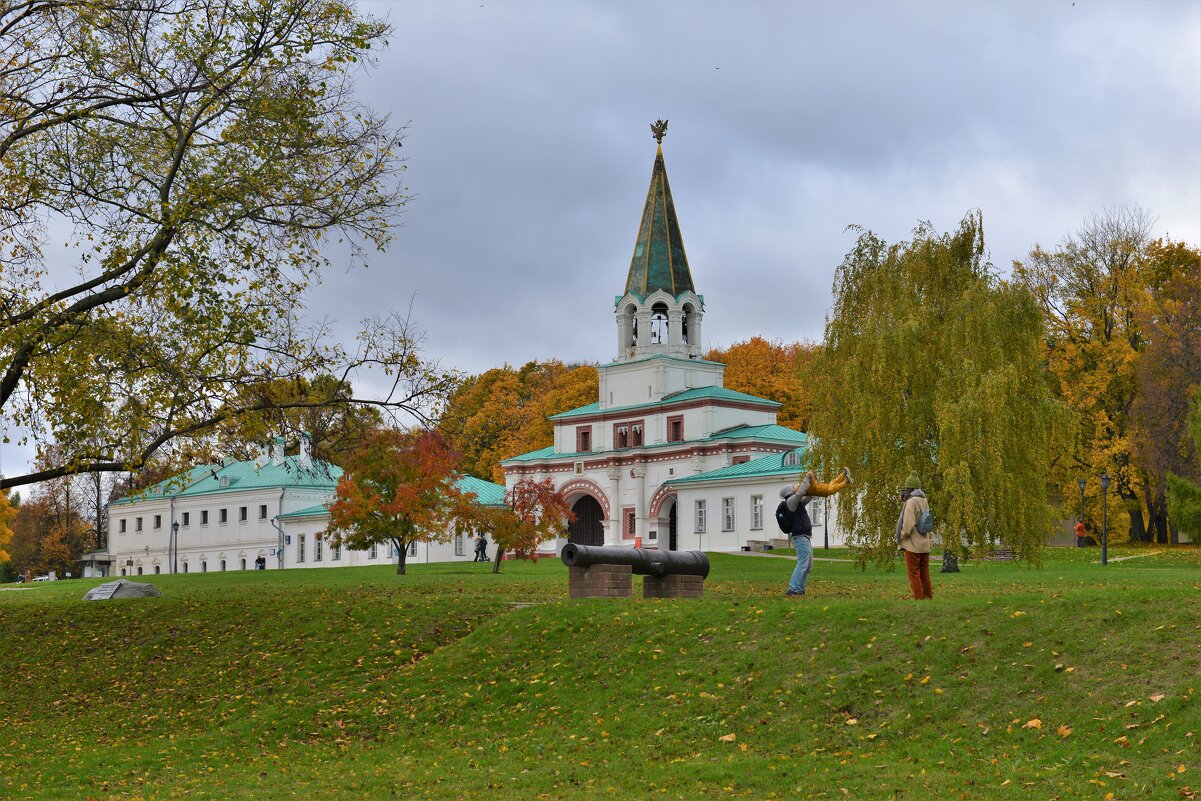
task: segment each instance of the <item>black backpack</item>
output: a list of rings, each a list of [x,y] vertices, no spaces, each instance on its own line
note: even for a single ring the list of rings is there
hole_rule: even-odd
[[[788,509],[786,501],[781,500],[777,508],[775,514],[778,525],[781,531],[786,534],[791,534],[793,525],[793,512]]]

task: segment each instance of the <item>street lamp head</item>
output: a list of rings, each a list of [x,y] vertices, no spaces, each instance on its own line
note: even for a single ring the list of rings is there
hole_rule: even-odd
[[[179,528],[179,523],[180,522],[176,521],[172,523],[172,530],[177,533]]]
[[[1086,488],[1086,479],[1082,477],[1077,480],[1078,488],[1082,491]]]
[[[1110,476],[1106,473],[1100,477],[1101,487],[1102,485],[1103,490],[1107,490],[1110,484],[1111,480]]]

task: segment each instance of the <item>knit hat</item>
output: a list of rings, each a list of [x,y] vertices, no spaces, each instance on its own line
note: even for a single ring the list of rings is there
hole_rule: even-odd
[[[785,485],[780,491],[780,496],[782,499],[786,499],[795,492],[795,487],[791,485]]]
[[[905,481],[903,487],[905,489],[919,489],[921,484],[917,471],[912,471]]]

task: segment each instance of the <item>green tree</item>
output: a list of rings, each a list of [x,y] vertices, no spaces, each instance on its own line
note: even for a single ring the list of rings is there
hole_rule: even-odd
[[[406,198],[401,184],[400,131],[355,99],[352,75],[387,38],[390,27],[337,0],[164,0],[147,4],[107,0],[28,0],[0,5],[0,319],[0,415],[8,429],[29,432],[40,451],[57,442],[62,458],[31,474],[3,477],[0,486],[14,486],[72,473],[134,469],[177,438],[202,436],[217,423],[257,410],[249,388],[280,380],[334,375],[343,380],[374,365],[389,377],[392,392],[371,401],[423,415],[447,386],[447,378],[420,358],[419,335],[398,315],[367,321],[354,351],[332,343],[327,324],[301,327],[304,293],[323,275],[325,242],[344,241],[356,260],[386,243]],[[48,264],[41,249],[53,232],[69,231]]]
[[[1196,475],[1199,471],[1195,471],[1193,480],[1171,473],[1167,477],[1169,514],[1174,525],[1188,534],[1193,542],[1201,541],[1201,482]],[[1189,427],[1195,454],[1201,454],[1201,393],[1197,393],[1193,398],[1189,420]]]
[[[916,228],[912,241],[890,245],[864,230],[836,272],[834,308],[813,372],[813,396],[823,400],[813,411],[814,464],[849,465],[855,473],[854,489],[837,495],[838,512],[852,543],[861,549],[861,561],[891,562],[895,551],[894,536],[901,484],[910,471],[917,470],[940,525],[937,530],[948,545],[959,541],[976,552],[1001,543],[1033,561],[1055,525],[1058,515],[1048,499],[1046,476],[1061,445],[1065,411],[1049,391],[1041,364],[1041,315],[1029,291],[998,279],[984,260],[982,216],[973,212],[953,234],[937,234],[927,222]]]
[[[461,492],[455,485],[458,456],[439,434],[422,430],[408,431],[385,429],[372,433],[361,448],[348,458],[331,504],[328,533],[332,540],[360,550],[374,544],[391,543],[399,555],[396,574],[405,574],[408,545],[418,542],[446,542],[451,538],[450,525],[454,521],[475,522],[474,494]]]

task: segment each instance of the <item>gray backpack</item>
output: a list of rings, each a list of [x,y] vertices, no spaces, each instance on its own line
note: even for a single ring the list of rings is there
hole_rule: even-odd
[[[917,521],[916,526],[918,533],[925,535],[930,533],[933,530],[935,523],[934,517],[927,506],[927,511],[922,512]]]

